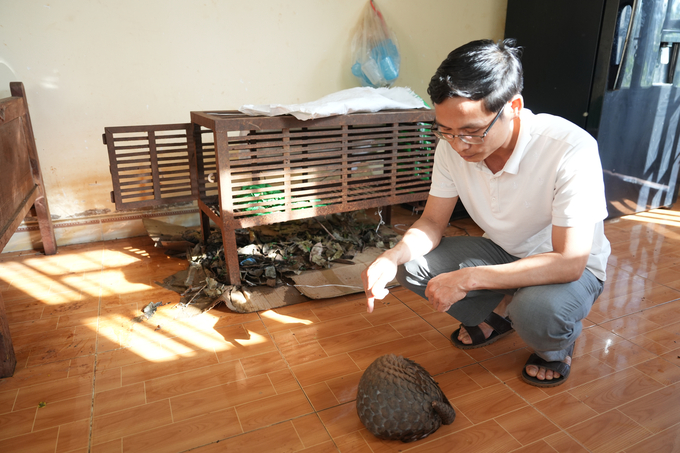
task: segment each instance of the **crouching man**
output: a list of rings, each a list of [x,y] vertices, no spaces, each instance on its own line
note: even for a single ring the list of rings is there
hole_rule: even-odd
[[[468,43],[450,53],[430,81],[428,92],[434,104],[436,119],[435,135],[440,139],[435,153],[431,187],[425,210],[396,246],[379,256],[362,274],[369,312],[373,311],[374,301],[387,296],[386,284],[396,277],[403,286],[429,300],[434,308],[462,322],[450,339],[461,350],[486,346],[514,330],[534,352],[521,372],[525,382],[544,387],[560,385],[568,378],[574,345],[582,329],[581,323],[602,291],[610,245],[605,236],[603,222],[607,215],[601,165],[596,141],[584,130],[564,119],[546,114],[534,114],[524,107],[521,93],[523,82],[520,52],[512,40],[500,41],[479,40]],[[485,232],[484,237],[442,237],[459,197],[474,222]]]

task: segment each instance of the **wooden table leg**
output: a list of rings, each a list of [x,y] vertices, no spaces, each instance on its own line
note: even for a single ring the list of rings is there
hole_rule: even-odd
[[[16,359],[6,316],[4,304],[1,293],[0,296],[0,378],[10,377],[13,376],[16,366]]]

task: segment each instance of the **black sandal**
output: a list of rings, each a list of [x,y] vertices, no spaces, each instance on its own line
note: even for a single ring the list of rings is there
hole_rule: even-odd
[[[460,332],[460,327],[451,334],[451,340],[455,346],[461,349],[473,349],[483,347],[493,343],[505,336],[514,331],[510,320],[495,313],[491,312],[484,322],[494,329],[489,337],[485,338],[481,329],[477,326],[471,326],[461,325],[468,333],[472,340],[472,344],[465,344],[458,340],[458,336]]]
[[[525,382],[534,386],[546,388],[558,386],[565,382],[569,375],[571,366],[564,362],[560,361],[546,361],[534,353],[533,353],[527,361],[522,370],[522,377]],[[548,380],[545,379],[541,380],[527,374],[526,369],[529,365],[545,368],[547,370],[551,370],[560,374],[560,378]],[[574,344],[572,344],[567,351],[567,355],[573,359]]]

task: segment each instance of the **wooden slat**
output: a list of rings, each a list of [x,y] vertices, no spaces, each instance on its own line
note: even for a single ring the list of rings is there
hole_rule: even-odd
[[[173,124],[115,127],[106,127],[105,132],[114,189],[114,198],[117,210],[135,209],[141,207],[193,201],[194,197],[190,194],[197,184],[196,178],[192,176],[192,164],[189,158],[189,147],[188,132],[190,124]],[[141,184],[152,184],[146,187]],[[177,184],[180,180],[185,184]]]

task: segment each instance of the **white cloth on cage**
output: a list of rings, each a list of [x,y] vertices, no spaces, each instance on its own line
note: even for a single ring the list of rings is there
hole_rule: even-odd
[[[274,116],[290,114],[301,120],[305,120],[359,112],[375,112],[390,109],[399,109],[430,108],[425,102],[409,88],[405,87],[379,88],[365,87],[357,87],[333,93],[315,101],[301,104],[294,104],[244,105],[238,110],[245,114],[253,116]]]

